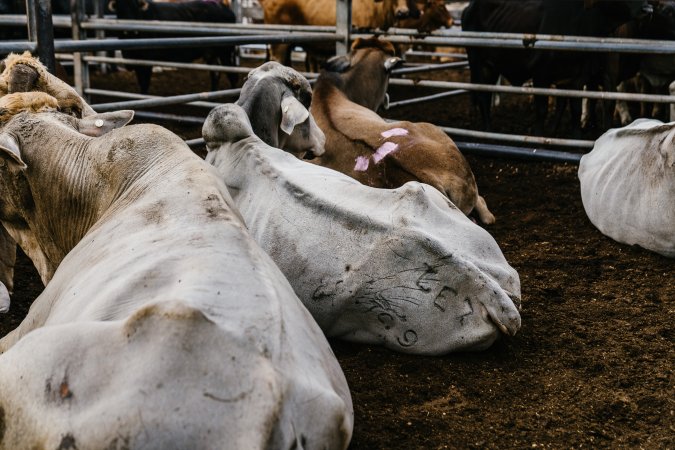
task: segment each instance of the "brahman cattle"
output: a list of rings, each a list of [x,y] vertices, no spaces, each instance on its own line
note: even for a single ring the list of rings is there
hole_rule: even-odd
[[[317,164],[340,171],[369,186],[387,188],[396,188],[409,181],[418,181],[431,185],[450,198],[461,211],[468,215],[475,209],[482,223],[491,224],[496,220],[479,194],[474,176],[469,165],[452,140],[439,128],[429,123],[387,122],[371,110],[352,101],[343,89],[350,93],[349,82],[358,86],[360,80],[388,79],[387,74],[394,52],[391,43],[374,39],[358,39],[354,42],[349,58],[336,57],[337,64],[330,64],[320,74],[314,88],[311,112],[326,137],[325,153],[313,161]],[[382,102],[382,97],[375,96],[385,93],[382,89],[372,90],[371,106]]]
[[[225,186],[210,166],[192,153],[179,137],[156,125],[137,125],[111,130],[129,121],[132,113],[123,111],[78,119],[56,112],[18,113],[1,130],[0,220],[33,261],[48,284],[18,328],[0,340],[0,449],[73,448],[87,449],[194,448],[264,449],[269,448],[347,448],[354,418],[347,383],[325,337],[274,263],[250,237]]]
[[[462,350],[478,350],[489,347],[500,334],[514,335],[521,325],[517,306],[521,297],[518,273],[508,265],[496,243],[487,232],[466,218],[447,198],[428,185],[411,181],[394,190],[370,188],[336,171],[299,160],[288,153],[268,145],[255,135],[244,110],[237,105],[224,105],[213,109],[204,124],[203,133],[209,152],[206,159],[221,173],[252,235],[277,264],[326,334],[355,342],[383,345],[397,351],[420,354],[440,354]],[[285,86],[288,82],[289,69],[268,62],[266,79]],[[257,109],[254,115],[271,116],[273,112]],[[278,97],[275,109],[282,108]]]
[[[229,6],[229,0],[213,1],[198,0],[180,3],[157,3],[146,0],[110,0],[109,8],[116,13],[118,19],[173,21],[227,23],[234,23],[237,19]],[[184,62],[191,62],[202,57],[208,64],[236,65],[234,47],[230,46],[213,47],[173,48],[160,49],[122,50],[124,58]],[[131,65],[136,74],[141,94],[146,94],[149,89],[152,72],[152,66]],[[181,37],[181,34],[173,34],[130,31],[123,31],[120,38],[154,38]],[[211,90],[217,90],[219,81],[219,72],[210,72],[211,82]],[[239,77],[232,72],[228,77],[231,86],[236,86]]]
[[[275,62],[267,62],[250,72],[242,88],[237,104],[245,110],[257,135],[265,142],[274,147],[301,154],[308,153],[319,155],[324,152],[325,137],[308,111],[312,97],[312,91],[309,82],[297,72],[291,68],[283,66]]]
[[[462,14],[462,30],[470,31],[587,36],[609,36],[621,25],[632,20],[639,20],[649,15],[652,9],[647,0],[530,0],[522,1],[500,0],[472,0]],[[495,84],[500,74],[514,85],[521,85],[531,78],[535,87],[548,87],[552,84],[578,90],[597,79],[605,72],[606,62],[604,58],[596,54],[586,52],[544,51],[530,49],[533,42],[526,39],[523,43],[523,49],[468,47],[467,52],[471,70],[471,82],[483,84]],[[490,116],[491,93],[477,91],[473,96],[479,108],[486,129],[491,129]],[[543,133],[548,104],[546,96],[535,96],[536,117],[535,134]],[[574,132],[578,135],[581,112],[581,103],[579,99],[570,99]],[[605,90],[615,90],[618,82],[608,82]]]
[[[593,224],[604,234],[619,242],[642,247],[675,259],[675,122],[665,124],[657,120],[639,119],[627,127],[609,130],[597,140],[592,151],[582,157],[578,172],[581,186],[581,196],[586,213]]]

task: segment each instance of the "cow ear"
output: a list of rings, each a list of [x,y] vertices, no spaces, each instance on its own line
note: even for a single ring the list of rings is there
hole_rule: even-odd
[[[144,0],[140,0],[139,3],[139,5],[142,11],[147,11],[149,7],[149,3],[148,2]]]
[[[346,54],[341,56],[335,56],[331,58],[326,61],[323,67],[327,71],[340,73],[344,72],[350,68],[351,64],[350,58]]]
[[[291,135],[295,126],[305,121],[309,116],[309,112],[293,95],[288,95],[282,99],[281,104],[282,118],[280,127],[282,131],[288,135]]]
[[[14,165],[20,169],[26,169],[27,166],[22,159],[19,144],[13,136],[7,133],[0,133],[0,157],[11,164]]]
[[[118,111],[91,115],[78,120],[77,125],[79,132],[88,136],[95,137],[101,136],[109,132],[114,129],[122,127],[127,124],[133,119],[134,111],[130,110],[122,110]]]

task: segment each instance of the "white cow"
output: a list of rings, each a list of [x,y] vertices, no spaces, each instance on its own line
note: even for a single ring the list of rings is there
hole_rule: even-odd
[[[650,119],[638,119],[627,127],[609,130],[597,140],[592,151],[582,157],[578,174],[580,180],[583,205],[590,220],[602,233],[619,242],[643,247],[669,257],[675,257],[675,122],[665,123]]]
[[[245,111],[237,105],[229,104],[213,109],[202,128],[209,152],[207,158],[221,173],[252,235],[277,264],[326,334],[352,341],[382,345],[401,352],[436,355],[459,350],[481,350],[492,344],[501,332],[511,336],[520,328],[520,317],[514,302],[520,299],[519,275],[505,260],[496,242],[485,230],[472,222],[435,188],[412,181],[397,189],[388,190],[368,187],[341,173],[299,160],[290,154],[267,145],[254,134]]]
[[[226,189],[211,166],[195,156],[179,137],[156,125],[131,125],[94,138],[79,133],[85,130],[99,134],[111,127],[111,117],[127,122],[132,115],[123,112],[77,119],[54,112],[18,114],[1,131],[0,219],[49,282],[19,327],[0,341],[0,449],[54,448],[196,449],[347,448],[354,418],[346,380],[322,333],[276,266],[250,237]]]

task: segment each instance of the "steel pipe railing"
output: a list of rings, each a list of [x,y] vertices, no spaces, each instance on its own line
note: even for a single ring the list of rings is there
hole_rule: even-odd
[[[442,63],[434,64],[430,64],[422,65],[414,67],[408,67],[393,69],[391,72],[392,75],[403,75],[408,74],[428,72],[432,71],[441,70],[461,68],[468,68],[469,66],[468,61],[461,61],[459,62]]]
[[[226,30],[229,32],[242,32],[259,31],[261,35],[265,32],[282,32],[286,33],[290,32],[329,33],[336,34],[336,26],[330,26],[295,25],[253,24],[220,23],[208,22],[197,22],[171,21],[169,24],[156,21],[148,20],[112,19],[89,19],[83,26],[90,29],[110,29],[106,27],[112,26],[116,27],[122,25],[126,27],[125,30],[136,31],[140,31],[135,27],[143,27],[144,31],[159,31],[167,29],[173,29],[173,32],[180,31],[189,31],[193,28],[201,28],[215,31],[222,30]]]
[[[594,52],[605,52],[609,51],[621,53],[675,54],[675,41],[656,41],[642,40],[638,43],[632,43],[626,42],[601,44],[600,42],[570,41],[549,41],[537,40],[532,42],[514,39],[453,37],[444,37],[430,36],[422,38],[399,36],[387,36],[387,40],[396,44],[445,46],[502,48],[511,49],[525,49]],[[353,34],[352,38],[363,37],[369,37],[373,34]]]
[[[542,149],[517,147],[493,144],[460,142],[454,142],[460,151],[465,154],[471,154],[484,156],[513,157],[520,159],[569,163],[578,165],[583,154],[552,150]]]
[[[287,43],[310,42],[334,42],[343,37],[338,35],[318,34],[305,34],[301,35],[232,36],[204,37],[162,38],[92,40],[81,41],[63,40],[54,41],[55,50],[59,52],[114,50],[169,48],[209,47],[261,43]]]
[[[447,134],[453,137],[458,136],[472,138],[484,139],[526,144],[545,145],[559,147],[583,149],[591,149],[594,145],[594,141],[569,139],[553,138],[523,135],[517,135],[478,131],[447,127],[439,127]]]
[[[663,95],[654,95],[612,92],[589,91],[545,88],[506,86],[500,86],[459,82],[451,82],[427,80],[418,80],[398,79],[389,79],[389,85],[406,86],[416,86],[447,89],[462,89],[472,91],[505,93],[527,95],[541,95],[557,97],[582,98],[588,98],[602,100],[614,100],[637,101],[660,103],[675,103],[675,96]]]
[[[6,41],[4,42],[0,42],[0,53],[10,53],[12,52],[19,53],[27,50],[36,55],[38,47],[37,42],[25,41]]]
[[[180,95],[174,96],[134,100],[123,102],[113,102],[94,105],[92,107],[98,112],[102,112],[113,111],[122,109],[145,108],[167,106],[179,104],[183,104],[195,101],[200,101],[213,100],[221,98],[227,98],[239,95],[241,89],[231,89],[227,90]]]
[[[206,118],[204,117],[188,116],[154,112],[142,111],[136,111],[134,117],[151,120],[155,120],[168,121],[190,125],[197,125],[202,126]]]
[[[89,95],[102,96],[116,98],[121,98],[133,100],[158,99],[167,98],[165,97],[143,94],[132,93],[90,88],[86,90],[85,94]],[[201,101],[193,101],[184,104],[189,106],[207,108],[211,109],[217,106],[221,105],[221,103]],[[235,97],[239,94],[229,95],[223,98]]]
[[[389,103],[386,109],[389,110],[393,108],[431,101],[454,96],[470,92],[466,90],[453,90],[425,96],[413,98]]]
[[[191,147],[196,147],[200,146],[205,145],[205,142],[203,138],[195,138],[197,139],[187,140],[185,142],[186,144]]]

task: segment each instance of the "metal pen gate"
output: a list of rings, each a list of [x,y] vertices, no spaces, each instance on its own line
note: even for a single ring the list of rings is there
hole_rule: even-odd
[[[237,24],[121,20],[103,16],[103,0],[99,0],[92,15],[85,14],[84,0],[71,0],[71,16],[52,16],[50,0],[26,0],[27,15],[0,15],[0,25],[27,25],[29,41],[0,42],[0,53],[31,51],[53,72],[56,59],[73,62],[75,88],[82,96],[102,95],[119,98],[125,101],[93,105],[94,109],[100,112],[126,108],[138,109],[170,105],[187,104],[209,108],[216,106],[215,100],[236,98],[241,90],[237,89],[163,97],[91,89],[89,82],[89,64],[129,64],[224,72],[247,73],[249,68],[140,60],[103,56],[96,52],[129,49],[177,48],[229,45],[262,47],[272,43],[299,44],[314,42],[336,42],[336,54],[345,54],[353,37],[368,37],[373,34],[351,33],[351,0],[336,0],[337,15],[336,26],[295,26],[258,24],[262,14],[256,8],[256,0],[233,0],[232,5],[239,18],[257,13],[257,17]],[[650,54],[675,54],[675,41],[653,41],[649,40],[520,34],[463,32],[455,29],[437,31],[427,34],[420,34],[413,30],[393,28],[377,34],[395,43],[422,46],[525,48],[560,51],[611,52]],[[609,100],[644,101],[656,103],[675,104],[675,96],[593,91],[563,90],[547,88],[489,85],[442,81],[405,79],[406,75],[441,70],[466,68],[466,61],[449,63],[427,64],[394,70],[390,84],[396,86],[415,86],[439,89],[439,93],[391,103],[390,108],[464,94],[471,91]],[[593,141],[495,133],[446,127],[440,127],[454,139],[462,152],[577,163],[582,155],[577,152],[592,148]],[[180,33],[192,37],[141,39],[119,39],[106,37],[104,33],[118,30],[149,31],[156,33]],[[139,111],[138,118],[176,120],[198,124],[203,118]],[[72,30],[72,39],[54,40],[53,26]],[[467,138],[482,142],[457,142],[457,138]],[[529,145],[552,147],[559,149],[533,148]],[[201,140],[191,140],[189,145],[199,145]],[[312,73],[302,73],[310,79],[317,76]],[[93,38],[88,37],[88,31],[93,31]]]

